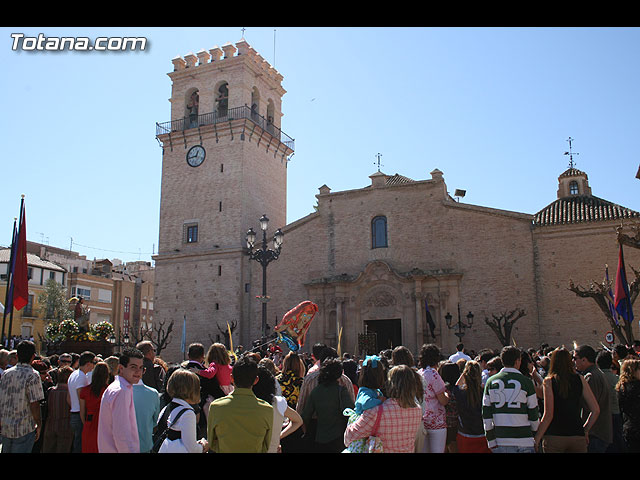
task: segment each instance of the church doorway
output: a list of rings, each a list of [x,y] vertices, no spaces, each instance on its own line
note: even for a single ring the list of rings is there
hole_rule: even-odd
[[[401,319],[384,319],[382,320],[371,320],[365,321],[365,329],[367,333],[376,333],[376,353],[386,349],[392,349],[402,344],[401,327]]]

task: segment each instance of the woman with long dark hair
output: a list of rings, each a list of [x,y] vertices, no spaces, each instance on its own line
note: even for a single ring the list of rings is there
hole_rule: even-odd
[[[619,404],[623,422],[623,436],[628,453],[636,453],[640,452],[640,360],[636,359],[627,359],[622,361],[620,368],[620,376],[616,388],[617,400]]]
[[[276,378],[282,389],[282,394],[287,400],[288,405],[295,410],[297,404],[301,386],[303,382],[306,371],[305,363],[297,352],[290,351],[284,358],[281,371]]]
[[[459,423],[456,397],[454,395],[453,390],[467,362],[465,359],[460,359],[455,363],[448,360],[439,363],[438,372],[445,384],[449,398],[449,402],[445,405],[447,428],[446,453],[457,453],[457,435]]]
[[[83,423],[82,436],[82,453],[98,453],[98,444],[97,440],[100,405],[103,394],[110,382],[110,369],[106,362],[97,362],[93,370],[90,384],[84,387],[79,390],[80,417]]]
[[[306,366],[301,356],[296,352],[290,351],[283,359],[281,372],[277,375],[276,379],[281,389],[281,394],[286,400],[289,407],[295,410],[297,405],[301,387],[306,373]],[[300,453],[302,450],[304,429],[300,428],[294,431],[286,437],[282,438],[280,444],[282,453]]]
[[[464,369],[456,383],[453,390],[458,410],[457,453],[491,453],[487,443],[484,428],[482,414],[483,391],[482,380],[482,371],[478,362],[473,360],[466,362]]]
[[[271,443],[266,453],[276,453],[281,452],[281,440],[285,439],[291,434],[299,430],[302,425],[302,420],[299,414],[287,404],[286,400],[281,394],[281,392],[276,392],[276,384],[274,376],[268,368],[263,365],[258,365],[258,382],[252,386],[252,390],[256,397],[272,405],[274,414],[273,421]]]
[[[572,360],[572,353],[563,346],[552,351],[549,371],[543,382],[544,413],[535,437],[535,446],[539,451],[540,445],[544,453],[587,453],[587,448],[589,431],[595,422],[600,411],[597,401],[584,377],[576,372]],[[590,412],[586,422],[581,420],[582,402],[585,402]]]

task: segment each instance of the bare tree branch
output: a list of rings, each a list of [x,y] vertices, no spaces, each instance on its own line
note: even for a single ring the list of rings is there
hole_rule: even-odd
[[[512,339],[512,330],[516,322],[526,314],[525,309],[517,308],[508,312],[507,311],[497,314],[492,314],[492,319],[485,317],[485,322],[492,330],[496,335],[503,346],[506,346],[510,344]]]
[[[222,334],[225,339],[225,345],[230,349],[231,343],[229,336],[229,328],[231,331],[231,335],[236,329],[238,324],[237,320],[234,320],[230,323],[228,328],[221,328],[219,324],[216,324],[218,331]],[[209,338],[212,344],[216,342],[209,333]]]
[[[628,235],[622,232],[625,227],[622,223],[620,226],[616,228],[616,235],[618,243],[635,248],[640,249],[640,229],[638,225],[634,225],[626,226],[633,232],[633,235]]]
[[[588,289],[579,285],[575,285],[572,279],[570,279],[568,289],[581,298],[592,298],[605,316],[613,332],[626,344],[630,346],[634,339],[633,331],[630,324],[623,319],[618,317],[618,321],[613,317],[610,307],[614,300],[611,296],[610,292],[613,282],[604,280],[600,283],[593,281],[590,284]],[[639,276],[640,272],[633,270],[636,277],[632,283],[634,290],[633,296],[631,293],[631,284],[630,287],[630,299],[632,304],[635,299],[638,295],[638,288],[640,288]]]
[[[162,321],[154,322],[151,328],[140,327],[139,329],[131,328],[130,333],[133,345],[136,345],[143,340],[147,340],[152,342],[155,348],[157,357],[169,345],[171,340],[170,336],[173,328],[174,323],[173,319],[166,329],[165,328],[166,321]]]

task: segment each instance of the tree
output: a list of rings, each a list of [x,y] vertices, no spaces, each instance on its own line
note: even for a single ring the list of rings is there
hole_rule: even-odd
[[[229,329],[231,332],[231,336],[236,329],[238,324],[237,320],[233,320],[230,325],[228,323],[228,328],[221,328],[219,324],[216,324],[218,331],[222,334],[225,339],[225,345],[230,349],[232,344],[229,334]],[[216,342],[209,333],[209,338],[212,344]]]
[[[634,336],[632,328],[632,324],[619,316],[614,316],[613,310],[611,306],[614,302],[611,292],[614,281],[605,279],[601,282],[591,281],[588,289],[574,284],[571,278],[569,281],[569,289],[581,298],[592,298],[604,314],[614,333],[624,344],[631,345],[634,340]],[[626,227],[634,234],[623,233],[625,227],[622,223],[616,230],[616,238],[619,244],[640,249],[640,228],[637,224]],[[636,277],[629,285],[629,302],[633,305],[640,291],[640,272],[632,267],[630,267]]]
[[[40,340],[42,345],[50,342],[55,343],[64,340],[64,337],[59,330],[60,323],[66,320],[72,320],[74,315],[70,307],[67,297],[67,289],[53,279],[49,279],[45,284],[44,292],[39,296],[39,305],[38,310],[41,317],[45,319],[45,332],[44,339],[40,334]]]
[[[67,289],[53,279],[49,279],[45,284],[44,292],[39,297],[39,310],[40,314],[46,321],[59,323],[61,321],[73,318],[73,313],[69,306],[69,302],[67,298]]]
[[[613,281],[604,279],[602,282],[591,281],[588,289],[578,285],[577,287],[570,278],[569,285],[569,290],[573,292],[580,297],[593,299],[606,317],[609,324],[614,333],[621,341],[627,345],[631,345],[634,340],[632,325],[623,318],[619,316],[614,317],[611,305],[613,305],[614,300],[611,294]],[[630,267],[636,277],[629,285],[629,299],[632,306],[640,292],[640,271]]]
[[[635,248],[640,249],[640,227],[637,225],[632,225],[628,227],[634,232],[633,236],[623,233],[624,225],[620,225],[620,226],[616,228],[616,235],[618,243]]]
[[[485,317],[485,322],[494,332],[503,346],[507,346],[511,344],[512,340],[512,330],[516,322],[526,314],[525,309],[517,308],[508,312],[506,311],[499,313],[498,315],[492,314],[492,319]]]
[[[165,330],[165,321],[154,322],[151,328],[145,328],[141,327],[139,330],[131,329],[131,334],[134,344],[138,344],[140,341],[147,340],[151,341],[155,348],[157,357],[171,343],[171,335],[174,324],[173,319]]]

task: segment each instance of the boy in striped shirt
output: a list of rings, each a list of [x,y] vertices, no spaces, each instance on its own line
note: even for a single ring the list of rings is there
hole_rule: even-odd
[[[485,432],[488,444],[494,453],[535,453],[534,437],[539,425],[539,417],[538,402],[532,380],[526,377],[520,373],[521,354],[520,350],[512,346],[507,346],[502,349],[500,356],[504,366],[502,370],[488,379],[485,386],[482,411]]]

